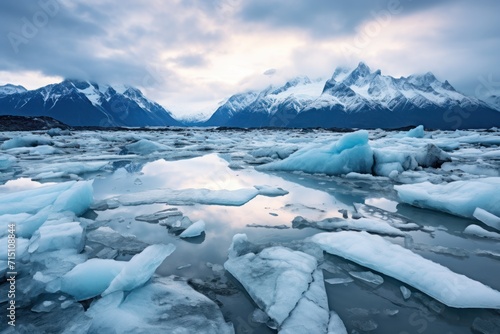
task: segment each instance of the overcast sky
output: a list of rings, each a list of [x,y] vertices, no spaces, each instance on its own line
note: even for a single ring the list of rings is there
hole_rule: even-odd
[[[128,84],[139,87],[146,95],[178,115],[214,112],[218,103],[232,94],[251,89],[261,89],[272,83],[282,83],[296,75],[307,75],[313,78],[330,77],[337,66],[353,66],[362,60],[372,68],[396,77],[431,71],[442,81],[446,79],[459,90],[473,95],[479,85],[483,91],[500,86],[500,0],[441,0],[358,0],[344,1],[322,0],[149,0],[142,1],[84,0],[13,0],[0,2],[0,85],[7,83],[20,84],[32,89],[67,78],[76,78],[111,84]]]

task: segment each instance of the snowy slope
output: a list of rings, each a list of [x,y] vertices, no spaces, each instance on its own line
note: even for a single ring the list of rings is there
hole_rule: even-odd
[[[394,128],[422,124],[427,127],[448,129],[453,128],[471,128],[500,126],[500,114],[492,103],[488,104],[474,97],[470,97],[457,91],[448,81],[441,82],[432,73],[416,74],[399,78],[383,75],[380,70],[373,71],[362,62],[354,69],[338,67],[329,80],[313,82],[306,77],[298,77],[277,88],[269,87],[259,93],[253,92],[234,95],[214,113],[206,125],[224,125],[246,127],[273,126],[286,127],[307,127]]]
[[[17,85],[7,84],[3,86],[0,86],[0,96],[10,95],[11,94],[22,93],[27,91],[23,86]]]
[[[70,125],[99,126],[157,126],[180,125],[172,116],[170,112],[166,110],[158,104],[147,99],[140,90],[129,86],[117,86],[116,89],[109,85],[101,86],[91,82],[76,80],[65,80],[60,83],[48,85],[32,91],[27,91],[15,86],[0,89],[0,114],[5,114],[29,116],[49,116]],[[17,89],[17,94],[2,95],[2,91],[13,91],[13,87]]]

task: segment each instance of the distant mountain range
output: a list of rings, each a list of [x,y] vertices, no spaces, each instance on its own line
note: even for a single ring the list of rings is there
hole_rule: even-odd
[[[500,96],[492,96],[482,100],[459,93],[448,81],[441,82],[431,73],[398,78],[382,75],[380,70],[372,71],[365,63],[360,63],[355,69],[337,68],[329,80],[311,80],[306,77],[297,77],[281,86],[270,86],[263,90],[238,93],[227,99],[207,121],[190,118],[176,120],[170,111],[147,99],[138,89],[127,86],[100,86],[94,83],[76,80],[68,80],[30,91],[21,86],[8,85],[0,87],[0,115],[49,116],[72,126],[128,126],[132,127],[153,126],[183,126],[274,127],[383,128],[387,129],[411,126],[422,124],[428,128],[452,129],[461,128],[488,128],[500,125]]]
[[[147,99],[138,89],[127,86],[100,86],[94,83],[77,80],[65,80],[61,83],[48,85],[39,89],[28,91],[22,86],[7,85],[0,87],[0,115],[37,116],[48,116],[72,126],[128,126],[133,127],[183,125],[173,118],[171,113],[158,104]]]
[[[326,127],[349,128],[396,128],[421,124],[429,128],[453,129],[458,128],[489,128],[493,126],[500,126],[500,116],[498,98],[490,104],[473,97],[469,97],[459,92],[447,81],[441,82],[431,73],[398,78],[382,75],[380,70],[372,71],[365,63],[360,63],[354,70],[338,67],[330,79],[325,81],[313,81],[306,77],[298,77],[279,87],[269,87],[260,92],[248,92],[234,95],[221,105],[205,124],[241,127]]]

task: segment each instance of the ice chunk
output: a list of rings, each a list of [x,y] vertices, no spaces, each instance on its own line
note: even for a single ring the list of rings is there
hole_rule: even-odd
[[[15,249],[15,254],[16,260],[20,260],[25,256],[28,249],[29,243],[29,239],[19,238],[15,238],[15,247],[11,246],[13,245],[8,242],[9,241],[8,237],[0,238],[0,260],[4,261],[8,261],[8,251],[14,251]]]
[[[369,271],[362,271],[364,272],[356,271],[350,271],[349,274],[354,277],[369,284],[376,286],[383,284],[384,280],[381,276],[375,274]]]
[[[160,333],[234,334],[234,330],[231,324],[226,323],[221,312],[215,303],[203,295],[195,291],[183,280],[177,277],[168,277],[154,278],[151,283],[132,291],[126,296],[121,292],[112,293],[93,303],[87,312],[93,320],[89,333]]]
[[[343,322],[336,312],[332,311],[330,311],[330,318],[328,328],[328,334],[348,334],[347,330]]]
[[[340,229],[362,231],[366,231],[379,234],[395,236],[403,236],[406,234],[384,221],[366,218],[352,219],[333,218],[329,218],[316,222],[311,222],[299,216],[292,221],[293,228],[313,227],[328,231],[332,231]]]
[[[130,236],[124,236],[108,227],[99,227],[98,229],[91,231],[87,232],[87,240],[90,242],[99,244],[114,249],[123,254],[135,254],[139,253],[145,249],[149,245],[138,240],[134,237]]]
[[[268,315],[264,312],[261,310],[257,308],[258,309],[255,309],[251,316],[252,321],[257,323],[261,323],[265,324],[269,319]]]
[[[371,173],[373,162],[373,153],[371,148],[368,143],[368,131],[358,131],[343,136],[335,143],[327,147],[319,147],[305,148],[298,151],[283,160],[274,162],[258,167],[258,169],[269,170],[282,170],[293,171],[298,170],[310,173],[324,173],[330,175],[334,175],[347,174],[351,172],[366,173]]]
[[[500,233],[497,233],[488,231],[477,225],[472,224],[472,225],[467,226],[464,231],[465,234],[467,234],[479,237],[487,238],[496,239],[500,240]]]
[[[182,238],[188,238],[200,236],[201,234],[205,232],[205,223],[203,220],[199,220],[190,226],[179,235]]]
[[[321,233],[309,238],[312,242],[316,243],[328,253],[339,256],[399,280],[425,293],[450,307],[465,308],[500,308],[500,292],[460,274],[455,273],[441,265],[426,259],[399,245],[390,243],[381,237],[364,232],[342,231],[331,233]]]
[[[125,148],[128,153],[133,153],[143,155],[147,155],[155,152],[162,151],[172,150],[173,149],[165,145],[145,139],[140,139],[140,140],[134,143],[126,145]]]
[[[16,161],[16,158],[10,155],[0,154],[0,171],[5,171],[11,168]]]
[[[26,136],[13,138],[4,142],[0,147],[0,149],[5,150],[20,147],[33,147],[41,145],[53,145],[53,142],[48,138],[40,136],[34,135],[28,135]]]
[[[313,273],[313,280],[310,285],[308,290],[304,294],[289,316],[282,325],[279,331],[280,334],[299,334],[324,333],[327,331],[330,317],[327,297],[323,281],[323,275],[321,270],[315,270]]]
[[[414,170],[419,166],[424,167],[431,167],[438,168],[444,163],[451,160],[450,156],[433,144],[427,144],[425,147],[421,148],[417,151],[413,150],[402,150],[401,147],[389,148],[385,148],[374,149],[374,166],[373,168],[375,175],[384,176],[388,177],[395,171],[401,173],[405,171]]]
[[[122,261],[118,261],[105,259],[91,259],[78,265],[62,277],[61,282],[61,291],[73,296],[77,301],[85,300],[99,295],[106,290],[115,277],[121,272],[127,263]]]
[[[19,214],[23,213],[32,214],[22,219],[18,220],[16,228],[18,236],[29,238],[49,217],[51,213],[70,211],[77,215],[83,214],[90,206],[93,200],[93,194],[92,181],[88,181],[76,182],[72,181],[53,185],[44,186],[34,189],[12,192],[0,195],[0,215],[10,214]]]
[[[279,326],[284,322],[307,290],[313,279],[311,274],[316,270],[317,262],[315,258],[302,252],[295,251],[282,247],[273,247],[265,249],[258,254],[250,253],[237,257],[231,257],[225,262],[224,266],[243,286],[258,306],[266,312]],[[240,242],[243,237],[239,234],[235,242]]]
[[[79,252],[83,250],[85,239],[85,232],[80,223],[74,222],[66,223],[54,225],[44,225],[37,230],[33,235],[30,241],[29,250],[30,253],[36,252],[40,253],[50,251],[70,248],[75,249]]]
[[[276,188],[264,185],[262,186],[255,186],[255,187],[259,192],[259,194],[264,196],[271,197],[283,196],[288,194],[289,192],[280,188]]]
[[[423,138],[425,134],[423,125],[420,125],[415,128],[408,131],[406,135],[407,137],[418,138]]]
[[[341,284],[345,284],[353,282],[353,279],[349,277],[339,277],[335,278],[325,279],[325,282],[332,285]]]
[[[113,279],[108,288],[101,294],[104,296],[117,291],[129,291],[135,289],[149,280],[159,266],[176,248],[173,244],[166,245],[162,244],[150,245],[140,253],[136,255],[131,259],[117,276]]]
[[[176,209],[166,209],[152,214],[144,215],[137,216],[135,219],[139,221],[144,221],[153,223],[169,218],[175,217],[175,219],[180,219],[178,218],[182,217],[182,212],[181,212]]]
[[[404,286],[400,286],[400,290],[402,294],[404,299],[406,300],[410,298],[411,294],[411,291],[407,288]]]
[[[490,177],[486,178],[463,181],[457,181],[446,184],[434,184],[427,182],[409,185],[399,185],[394,187],[402,201],[415,206],[442,211],[456,215],[471,218],[478,207],[496,216],[500,216],[500,190],[500,177]]]
[[[499,231],[500,231],[500,217],[498,217],[494,215],[487,211],[480,208],[476,208],[473,214],[473,216],[485,224]]]
[[[173,216],[174,217],[172,217],[168,219],[164,219],[159,222],[160,225],[168,227],[170,232],[175,233],[175,232],[184,231],[194,223],[186,216],[184,216],[181,218]]]

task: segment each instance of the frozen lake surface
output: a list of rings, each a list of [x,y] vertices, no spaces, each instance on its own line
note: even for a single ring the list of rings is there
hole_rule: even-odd
[[[8,223],[16,224],[17,247],[16,252],[16,328],[38,333],[105,333],[117,325],[109,319],[127,317],[117,330],[134,332],[225,333],[371,333],[500,333],[500,134],[498,130],[479,131],[387,132],[379,130],[346,134],[320,130],[244,130],[178,129],[163,131],[68,131],[0,133],[0,275],[7,273]],[[8,284],[4,279],[1,286],[0,307],[6,309]],[[7,333],[13,332],[3,319],[0,327]]]

